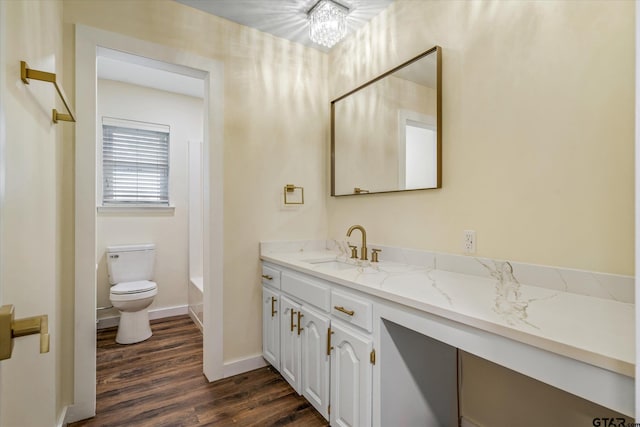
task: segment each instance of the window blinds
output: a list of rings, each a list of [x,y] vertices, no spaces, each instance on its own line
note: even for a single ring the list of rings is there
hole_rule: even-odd
[[[127,127],[103,121],[103,205],[142,204],[169,205],[168,188],[169,166],[169,137],[168,126],[161,126],[167,131],[150,130],[147,124],[141,123],[140,128]]]

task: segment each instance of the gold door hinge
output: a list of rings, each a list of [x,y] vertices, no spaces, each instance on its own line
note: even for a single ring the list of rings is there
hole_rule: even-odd
[[[373,365],[375,365],[376,360],[376,356],[375,349],[373,349],[370,354],[370,363]]]
[[[331,405],[328,405],[328,413],[330,416],[331,410]]]

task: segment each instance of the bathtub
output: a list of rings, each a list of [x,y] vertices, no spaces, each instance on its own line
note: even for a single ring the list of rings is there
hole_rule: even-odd
[[[201,331],[203,330],[203,277],[191,277],[189,285],[188,296],[189,314],[194,323],[198,326]]]

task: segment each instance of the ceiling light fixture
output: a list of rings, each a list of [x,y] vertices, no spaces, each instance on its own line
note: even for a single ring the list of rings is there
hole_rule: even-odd
[[[346,23],[346,19],[349,9],[345,6],[333,0],[320,0],[308,11],[309,25],[310,25],[309,32],[311,40],[316,43],[330,48],[342,39],[346,34],[347,28]]]

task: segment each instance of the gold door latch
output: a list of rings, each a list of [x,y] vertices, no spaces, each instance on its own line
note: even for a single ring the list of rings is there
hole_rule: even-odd
[[[48,316],[44,315],[15,320],[14,305],[5,305],[0,307],[0,360],[10,359],[13,348],[13,338],[36,334],[40,334],[40,353],[49,353],[50,337],[48,331]]]

